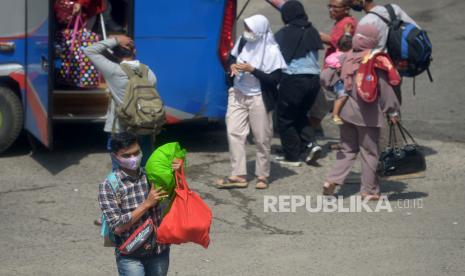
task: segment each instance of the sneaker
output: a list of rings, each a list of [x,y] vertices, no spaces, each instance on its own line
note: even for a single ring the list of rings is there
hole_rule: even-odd
[[[311,143],[307,146],[310,148],[310,152],[309,153],[305,160],[306,163],[311,163],[315,161],[321,157],[322,153],[322,149],[320,145],[313,143]]]
[[[278,163],[282,165],[296,167],[300,167],[302,164],[302,162],[298,161],[291,161],[283,159],[284,160],[279,160]]]
[[[285,160],[285,159],[284,155],[277,155],[275,158],[276,161],[280,161]]]

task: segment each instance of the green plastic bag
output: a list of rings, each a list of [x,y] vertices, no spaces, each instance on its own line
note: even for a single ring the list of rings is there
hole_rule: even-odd
[[[176,186],[175,179],[172,167],[172,161],[175,159],[180,159],[185,160],[186,155],[187,151],[181,148],[180,144],[177,142],[172,142],[163,145],[157,148],[152,154],[148,160],[145,168],[147,177],[149,181],[153,183],[155,189],[159,187],[166,191],[170,198],[172,197],[174,190]]]

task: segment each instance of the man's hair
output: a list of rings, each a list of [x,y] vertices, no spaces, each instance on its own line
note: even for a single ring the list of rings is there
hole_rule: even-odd
[[[134,47],[130,47],[126,48],[121,46],[116,46],[118,47],[113,48],[113,54],[116,59],[120,59],[121,60],[125,58],[132,58],[134,55],[135,50]]]
[[[347,7],[351,7],[353,0],[341,0],[342,5]]]
[[[120,150],[123,149],[127,148],[137,142],[137,136],[131,133],[125,132],[121,133],[113,134],[110,141],[110,146],[111,152],[116,153]]]

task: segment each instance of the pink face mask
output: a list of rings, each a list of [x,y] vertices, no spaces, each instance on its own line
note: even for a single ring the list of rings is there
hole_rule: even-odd
[[[132,156],[128,158],[124,158],[114,155],[115,159],[119,165],[123,168],[125,168],[131,170],[135,170],[139,169],[142,157],[142,153],[140,153],[136,156]]]

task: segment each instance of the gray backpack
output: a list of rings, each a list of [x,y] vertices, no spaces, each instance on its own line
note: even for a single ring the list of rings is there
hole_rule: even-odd
[[[116,107],[116,114],[124,130],[140,135],[158,134],[166,122],[166,117],[164,105],[158,92],[154,85],[151,84],[148,79],[148,66],[141,64],[138,69],[134,70],[129,66],[125,64],[121,64],[122,70],[128,75],[129,81],[125,93],[124,99],[122,104]]]

